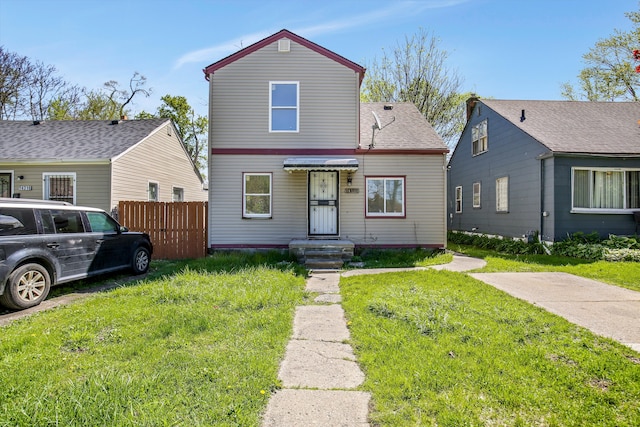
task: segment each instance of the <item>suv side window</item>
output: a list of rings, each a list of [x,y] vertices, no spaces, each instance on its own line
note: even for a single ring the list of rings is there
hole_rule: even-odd
[[[22,235],[37,234],[37,228],[33,211],[33,209],[5,208],[0,208],[0,235]]]
[[[100,212],[86,212],[86,214],[93,232],[117,232],[119,229],[119,225],[111,218],[105,214]]]
[[[43,229],[44,227],[46,233],[52,233],[54,229],[56,233],[80,233],[84,232],[84,227],[82,221],[81,213],[79,211],[61,210],[50,210],[48,211],[42,211]]]

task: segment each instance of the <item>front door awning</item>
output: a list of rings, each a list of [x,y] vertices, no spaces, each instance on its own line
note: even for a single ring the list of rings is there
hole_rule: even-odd
[[[330,170],[353,171],[357,171],[359,164],[357,159],[353,158],[313,157],[299,157],[295,158],[288,158],[284,160],[283,168],[287,171],[297,171],[320,170]]]

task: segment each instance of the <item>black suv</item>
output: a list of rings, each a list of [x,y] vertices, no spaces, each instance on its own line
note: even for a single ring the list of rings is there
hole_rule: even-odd
[[[40,304],[47,296],[51,286],[96,275],[129,268],[136,274],[145,273],[149,267],[153,247],[149,237],[146,233],[130,232],[104,211],[96,208],[74,206],[67,203],[18,199],[0,199],[0,304],[11,309],[24,309]]]

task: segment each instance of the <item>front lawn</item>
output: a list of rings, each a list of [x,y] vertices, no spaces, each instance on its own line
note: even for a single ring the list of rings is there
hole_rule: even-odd
[[[640,426],[640,354],[611,340],[598,337],[578,326],[461,273],[428,270],[424,271],[343,277],[340,285],[355,352],[366,376],[363,389],[372,393],[372,425],[389,426],[437,425],[442,426]]]
[[[46,425],[95,426],[256,426],[272,392],[279,387],[277,369],[291,334],[294,309],[304,301],[304,277],[296,273],[297,267],[287,264],[257,265],[256,257],[220,255],[190,262],[153,264],[160,271],[152,272],[150,278],[162,272],[163,276],[130,283],[123,287],[96,295],[68,306],[43,312],[15,322],[0,330],[0,426],[41,426]],[[181,269],[172,271],[179,264]]]

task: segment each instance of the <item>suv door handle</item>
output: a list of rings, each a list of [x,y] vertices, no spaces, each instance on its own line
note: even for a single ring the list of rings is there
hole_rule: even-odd
[[[53,249],[57,249],[60,245],[61,244],[55,243],[48,243],[47,246],[48,247]]]

